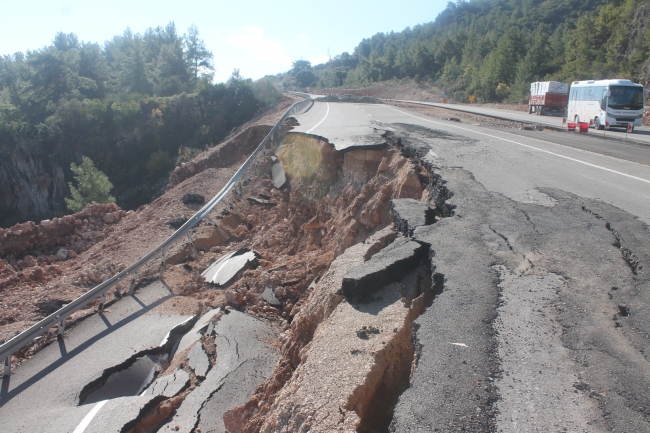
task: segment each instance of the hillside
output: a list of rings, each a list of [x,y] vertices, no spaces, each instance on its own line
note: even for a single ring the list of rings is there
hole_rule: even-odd
[[[129,29],[103,44],[80,42],[74,34],[57,34],[52,44],[39,50],[0,57],[0,226],[6,227],[17,222],[46,219],[69,213],[63,200],[70,195],[68,183],[72,181],[71,163],[79,163],[84,156],[91,158],[97,167],[107,175],[114,186],[113,193],[120,207],[132,209],[149,202],[162,193],[169,175],[175,166],[223,140],[230,132],[278,100],[280,94],[267,81],[251,82],[234,73],[227,83],[212,84],[212,54],[206,50],[195,26],[189,28],[187,34],[180,36],[171,22],[168,26],[148,29],[144,34],[133,34]]]
[[[468,95],[475,95],[480,102],[505,101],[520,102],[526,97],[530,82],[538,80],[570,81],[577,79],[628,78],[650,87],[650,3],[646,0],[524,0],[476,0],[452,2],[433,22],[414,26],[397,33],[378,33],[361,41],[352,53],[342,53],[327,63],[310,68],[316,78],[309,84],[324,87],[356,87],[382,81],[407,78],[444,88],[458,100],[467,100]],[[288,75],[296,80],[284,80],[301,85],[296,67]]]

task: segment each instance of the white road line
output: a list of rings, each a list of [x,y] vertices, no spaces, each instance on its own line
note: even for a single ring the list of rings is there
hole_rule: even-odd
[[[305,132],[308,133],[310,133],[320,125],[323,123],[323,122],[327,117],[329,113],[329,105],[330,104],[326,103],[327,107],[327,110],[325,116],[313,127],[309,130]]]
[[[92,420],[103,406],[108,400],[104,400],[97,403],[91,410],[83,419],[73,432],[74,433],[83,433],[88,426]]]
[[[372,115],[368,113],[367,112],[368,116],[372,117]]]
[[[618,171],[594,164],[574,158],[556,153],[547,150],[541,149],[515,141],[492,135],[453,125],[445,124],[431,120],[415,116],[410,114],[382,104],[383,107],[388,108],[414,118],[433,123],[438,125],[450,127],[486,136],[492,138],[508,142],[545,153],[569,160],[595,168],[616,174],[636,180],[650,184],[650,180],[642,178]],[[554,145],[558,143],[550,143]],[[600,156],[607,156],[598,154]],[[623,161],[628,162],[630,161],[620,160]]]

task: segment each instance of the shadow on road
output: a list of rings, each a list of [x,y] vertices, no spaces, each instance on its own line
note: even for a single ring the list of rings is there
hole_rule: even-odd
[[[140,302],[143,308],[127,317],[98,334],[88,340],[69,352],[65,351],[65,344],[61,347],[63,340],[59,340],[59,345],[62,357],[46,367],[38,373],[9,392],[9,376],[3,378],[2,389],[0,397],[0,407],[1,407],[16,396],[54,371],[66,362],[81,353],[92,345],[113,332],[127,325],[172,297],[174,295],[168,295],[146,306]]]

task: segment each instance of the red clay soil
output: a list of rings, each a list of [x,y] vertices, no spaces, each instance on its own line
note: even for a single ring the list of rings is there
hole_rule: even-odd
[[[290,133],[277,153],[287,169],[288,186],[281,190],[275,189],[269,175],[273,163],[270,151],[259,158],[257,167],[211,214],[220,230],[204,221],[191,231],[199,253],[194,261],[187,244],[178,242],[168,252],[164,280],[176,296],[158,307],[157,312],[200,314],[218,306],[230,306],[273,321],[285,329],[298,311],[311,283],[325,272],[332,261],[348,247],[363,240],[377,230],[390,224],[389,203],[391,198],[427,198],[418,177],[422,170],[394,149],[356,156],[353,151],[344,156],[335,152],[332,145],[319,138]],[[174,232],[170,223],[192,216],[202,204],[183,204],[183,196],[189,192],[201,194],[207,201],[221,189],[259,141],[261,131],[275,122],[293,101],[285,100],[275,111],[249,125],[227,141],[200,155],[172,175],[173,181],[161,197],[135,211],[125,212],[112,205],[90,205],[81,212],[51,222],[20,224],[0,232],[4,254],[0,263],[0,342],[9,339],[146,254]],[[206,282],[199,274],[223,255],[241,248],[255,249],[259,259],[236,281],[225,289]],[[44,338],[14,356],[14,362],[20,362],[51,341],[55,331],[54,327]],[[141,285],[158,277],[158,261],[154,260],[139,275]],[[98,300],[68,318],[68,327],[94,312]],[[108,304],[125,295],[130,281],[124,281],[109,291]],[[283,305],[277,308],[262,300],[262,292],[269,286]],[[271,197],[267,206],[248,199],[258,197]],[[214,157],[219,154],[235,161],[225,168],[223,159]],[[68,249],[68,257],[64,258],[60,248]],[[226,157],[224,152],[230,145],[232,151]]]
[[[180,183],[150,204],[142,206],[136,211],[125,212],[114,204],[105,205],[91,204],[80,212],[37,224],[30,221],[0,230],[0,343],[6,341],[114,274],[147,253],[175,231],[168,223],[172,218],[192,216],[202,205],[184,205],[181,199],[186,192],[197,192],[209,199],[222,188],[242,162],[259,143],[260,134],[270,129],[292,103],[301,98],[284,97],[277,105],[242,127],[222,143],[205,152],[172,174],[170,184]],[[72,322],[91,313],[96,303],[70,317]],[[193,170],[193,177],[181,183],[183,173]],[[215,155],[227,156],[229,164],[225,166]],[[120,285],[119,291],[126,289]]]

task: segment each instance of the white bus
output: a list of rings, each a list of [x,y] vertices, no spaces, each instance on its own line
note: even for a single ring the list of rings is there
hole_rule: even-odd
[[[596,129],[607,129],[615,127],[642,126],[644,107],[644,87],[629,80],[619,79],[613,80],[602,80],[574,81],[571,85],[567,110],[567,119],[571,121],[588,123]]]

